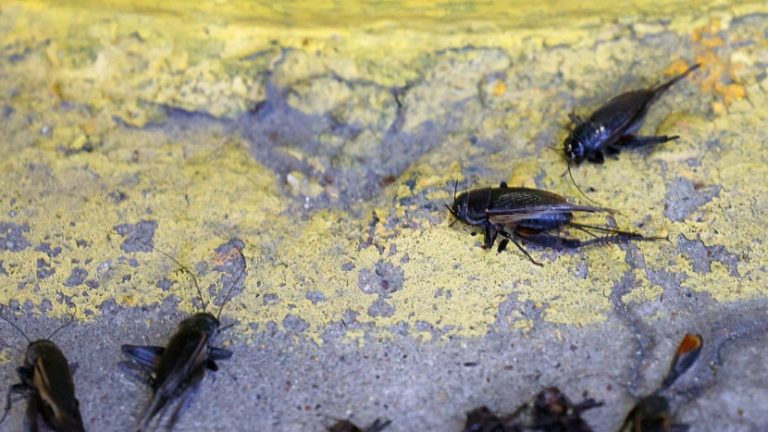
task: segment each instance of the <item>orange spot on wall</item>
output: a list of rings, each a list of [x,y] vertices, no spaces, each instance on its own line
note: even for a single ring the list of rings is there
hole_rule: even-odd
[[[724,41],[722,38],[718,37],[707,37],[702,39],[700,42],[700,45],[706,48],[714,48],[719,47],[724,45]]]
[[[686,61],[682,59],[678,59],[671,64],[665,69],[664,74],[670,77],[677,76],[684,72],[691,66]]]
[[[717,83],[716,88],[717,93],[722,95],[727,106],[734,102],[738,100],[744,99],[746,96],[746,90],[744,86],[740,84],[734,83],[735,84],[730,84],[722,85]]]
[[[506,84],[502,81],[498,81],[495,85],[493,91],[494,96],[498,96],[497,97],[502,95],[506,92],[507,88]]]

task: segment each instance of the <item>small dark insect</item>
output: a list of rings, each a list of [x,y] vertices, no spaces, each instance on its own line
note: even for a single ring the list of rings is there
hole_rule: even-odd
[[[463,432],[520,432],[524,430],[537,430],[551,432],[591,432],[592,428],[580,417],[583,412],[604,404],[588,398],[577,404],[571,403],[563,393],[556,387],[548,387],[539,392],[532,405],[528,403],[524,404],[511,414],[500,418],[485,407],[480,407],[468,413],[465,427]]]
[[[640,234],[605,227],[582,224],[573,221],[574,213],[613,213],[610,209],[569,203],[564,197],[542,190],[518,187],[511,188],[502,182],[499,187],[489,187],[465,191],[456,196],[455,192],[452,206],[445,205],[456,219],[466,224],[484,229],[483,247],[487,249],[492,248],[498,234],[506,238],[499,243],[499,252],[503,251],[510,240],[535,265],[543,265],[533,259],[517,240],[544,247],[575,249],[595,244],[625,243],[634,240],[657,240],[661,237],[645,237]],[[547,233],[564,226],[572,227],[587,233],[594,238],[582,240]],[[603,235],[594,234],[591,230],[603,233]]]
[[[141,369],[153,392],[152,400],[145,410],[139,425],[139,431],[149,430],[153,425],[153,420],[157,418],[155,424],[159,425],[164,413],[175,399],[179,399],[167,423],[167,429],[171,430],[204,377],[206,370],[218,371],[217,360],[229,359],[233,355],[232,351],[212,346],[220,328],[219,319],[224,307],[230,299],[233,290],[238,284],[246,269],[246,262],[241,249],[234,247],[240,259],[241,268],[237,276],[225,295],[217,315],[206,312],[206,305],[195,275],[170,255],[158,250],[172,260],[193,279],[203,310],[182,321],[166,346],[145,346],[125,345],[121,347],[122,352]]]
[[[625,148],[634,148],[676,140],[680,136],[639,136],[633,135],[640,127],[649,108],[664,92],[677,82],[702,65],[696,64],[678,76],[655,88],[631,91],[614,97],[585,120],[571,112],[570,118],[576,125],[564,142],[564,150],[569,166],[574,164],[578,165],[585,160],[599,164],[604,162],[604,152],[610,155],[615,155]]]
[[[462,432],[517,432],[521,430],[518,425],[507,424],[507,421],[500,418],[492,412],[487,407],[483,406],[467,413],[465,425]]]
[[[347,420],[341,420],[334,424],[327,432],[378,432],[382,431],[390,425],[392,421],[381,421],[380,419],[376,419],[373,423],[364,429],[361,429],[351,422]]]
[[[4,421],[11,408],[13,395],[24,395],[27,400],[27,410],[24,425],[24,431],[38,431],[38,416],[42,416],[45,423],[50,429],[60,432],[84,432],[83,422],[79,409],[79,402],[76,397],[72,373],[76,366],[71,367],[61,350],[50,340],[57,332],[71,323],[72,319],[55,330],[46,338],[33,341],[14,323],[1,315],[1,318],[22,334],[29,343],[26,351],[23,365],[17,369],[21,382],[9,387],[5,411],[0,423]]]
[[[686,432],[690,427],[685,424],[674,424],[668,399],[662,395],[673,383],[695,363],[703,346],[703,341],[700,335],[687,333],[681,342],[674,356],[667,374],[659,388],[649,395],[642,398],[630,412],[627,416],[620,430],[625,431],[629,426],[629,431],[634,432]]]
[[[563,393],[556,387],[550,387],[542,390],[537,396],[534,403],[533,412],[533,422],[532,429],[553,432],[592,432],[587,423],[580,417],[583,412],[596,407],[602,406],[603,402],[598,402],[593,399],[589,398],[577,404],[571,403]]]

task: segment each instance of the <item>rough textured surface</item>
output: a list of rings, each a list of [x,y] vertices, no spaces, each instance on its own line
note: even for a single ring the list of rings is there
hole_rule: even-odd
[[[0,191],[0,304],[32,336],[45,336],[72,312],[77,321],[56,335],[56,341],[79,368],[75,377],[85,419],[90,430],[124,430],[134,424],[149,392],[117,368],[120,343],[165,343],[180,319],[208,302],[221,304],[234,276],[226,264],[234,246],[243,248],[248,271],[224,310],[225,321],[236,325],[221,340],[236,355],[207,380],[178,430],[293,430],[321,430],[338,417],[368,423],[378,416],[394,420],[391,430],[459,430],[464,412],[482,404],[507,413],[534,396],[542,385],[559,385],[574,400],[584,392],[607,403],[585,416],[599,430],[616,430],[634,400],[659,384],[681,335],[688,330],[705,336],[703,359],[674,387],[674,410],[697,430],[766,430],[766,407],[767,245],[765,241],[768,93],[768,9],[760,2],[715,2],[696,6],[637,1],[633,7],[597,2],[594,10],[568,1],[548,9],[468,3],[358,7],[344,2],[328,10],[298,5],[283,11],[259,2],[168,2],[164,14],[147,1],[115,2],[112,10],[96,10],[77,1],[52,4],[34,1],[0,6],[0,92],[2,187]],[[617,93],[658,83],[700,61],[703,68],[675,86],[652,107],[640,133],[678,134],[682,138],[647,151],[627,152],[601,166],[583,165],[572,173],[592,199],[619,210],[612,223],[670,240],[569,252],[531,248],[544,267],[534,267],[513,248],[501,254],[482,250],[469,228],[451,222],[443,205],[451,200],[456,179],[461,189],[505,181],[574,196],[560,149],[571,110],[583,116]],[[14,380],[21,338],[3,324],[2,383]],[[204,299],[170,256],[196,274]],[[18,428],[24,410],[15,406],[6,423]]]

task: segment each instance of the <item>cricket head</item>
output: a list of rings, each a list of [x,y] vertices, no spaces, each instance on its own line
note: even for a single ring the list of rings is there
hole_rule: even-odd
[[[212,314],[207,312],[199,312],[184,320],[179,324],[179,328],[186,328],[195,330],[206,335],[211,338],[215,335],[219,328],[220,324],[219,320]]]

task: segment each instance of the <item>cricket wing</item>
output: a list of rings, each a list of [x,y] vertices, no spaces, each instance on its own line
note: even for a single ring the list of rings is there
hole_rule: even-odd
[[[169,371],[165,375],[156,377],[157,388],[155,390],[152,400],[144,413],[140,422],[140,431],[147,430],[153,419],[167,408],[169,402],[191,388],[195,387],[203,378],[208,359],[208,337],[203,334],[200,338],[191,339],[176,358],[162,357],[157,369]]]
[[[574,204],[564,202],[564,203],[548,205],[536,205],[518,209],[494,209],[488,211],[489,220],[493,223],[505,226],[514,225],[523,220],[535,219],[553,215],[577,212],[588,212],[592,213],[603,212],[611,213],[614,210],[604,208]]]
[[[40,402],[40,409],[46,422],[57,430],[68,432],[79,432],[84,430],[82,419],[79,409],[79,403],[75,396],[75,390],[71,372],[67,360],[58,348],[51,344],[39,348],[39,356],[33,365],[32,382]]]
[[[160,346],[145,346],[127,345],[121,345],[121,352],[132,360],[144,368],[154,371],[157,367],[165,351],[165,348]]]
[[[58,426],[57,430],[61,432],[84,432],[85,430],[81,416],[78,410],[75,416],[66,415],[58,418],[57,422]]]
[[[621,94],[612,99],[596,111],[590,116],[589,121],[602,126],[613,134],[609,141],[615,140],[620,136],[633,133],[648,109],[655,99],[657,93],[652,90],[637,90]]]
[[[552,206],[568,203],[565,197],[559,195],[554,193],[542,190],[530,188],[518,187],[511,188],[502,186],[498,188],[493,188],[489,205],[489,209],[493,210],[498,209],[519,210],[537,206]]]

